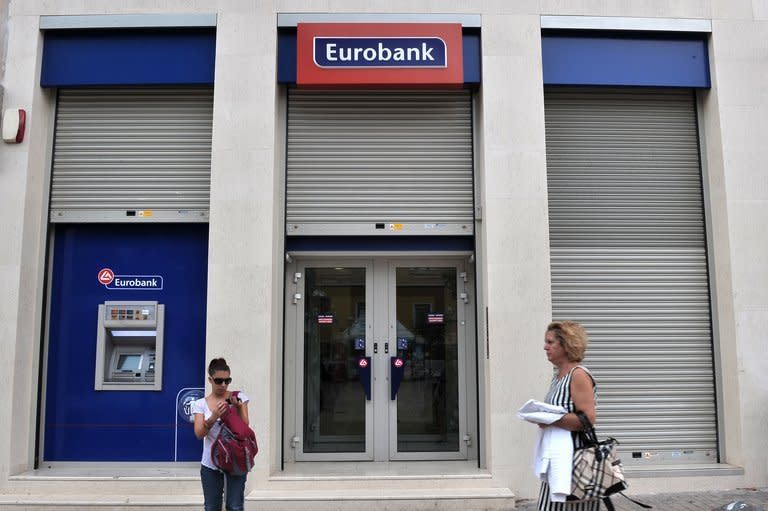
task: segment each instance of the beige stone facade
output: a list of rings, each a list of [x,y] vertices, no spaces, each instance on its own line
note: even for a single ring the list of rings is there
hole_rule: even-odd
[[[517,406],[546,387],[550,370],[541,350],[542,329],[551,318],[545,131],[541,46],[541,15],[712,21],[709,48],[712,89],[697,92],[710,257],[719,410],[721,465],[665,466],[630,470],[632,492],[768,486],[768,354],[764,339],[768,316],[768,177],[765,167],[768,156],[768,2],[759,0],[643,1],[387,1],[274,1],[60,0],[10,0],[7,16],[3,92],[3,108],[22,107],[29,115],[24,143],[0,145],[0,289],[0,380],[4,389],[0,422],[0,506],[13,503],[37,506],[74,501],[104,509],[163,502],[170,508],[197,508],[202,500],[195,466],[134,466],[77,464],[63,468],[35,467],[42,326],[45,320],[46,244],[55,91],[39,87],[42,51],[41,16],[201,13],[216,14],[216,55],[211,178],[206,357],[236,351],[233,367],[252,396],[252,425],[260,439],[261,451],[248,483],[247,509],[359,509],[361,500],[378,509],[428,509],[436,499],[444,509],[461,509],[466,498],[477,509],[511,507],[515,498],[533,498],[538,487],[529,467],[535,430],[515,417]],[[283,225],[286,90],[276,83],[277,17],[279,13],[456,13],[482,16],[482,84],[475,94],[476,186],[483,217],[477,225],[478,310],[489,309],[488,324],[480,317],[478,331],[488,335],[491,357],[479,357],[478,407],[482,453],[470,466],[389,464],[385,467],[324,463],[301,467],[283,464],[282,354],[285,263]]]

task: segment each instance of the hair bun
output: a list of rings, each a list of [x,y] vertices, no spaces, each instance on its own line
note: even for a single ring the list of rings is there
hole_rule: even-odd
[[[213,375],[217,371],[231,371],[225,359],[222,357],[220,358],[213,358],[210,362],[208,366],[208,374]]]

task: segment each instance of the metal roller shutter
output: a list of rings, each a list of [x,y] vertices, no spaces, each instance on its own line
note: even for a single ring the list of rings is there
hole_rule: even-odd
[[[288,235],[431,234],[473,234],[473,162],[471,94],[467,91],[312,91],[291,89],[288,101],[287,200],[286,209]]]
[[[711,320],[702,189],[694,95],[691,90],[605,89],[550,88],[545,91],[546,129],[552,276],[553,318],[580,320],[587,328],[591,339],[585,363],[593,371],[598,382],[599,433],[620,439],[624,462],[671,463],[717,462],[717,437]]]
[[[143,220],[207,222],[208,218],[210,178],[213,95],[212,88],[111,88],[107,89],[60,89],[58,98],[50,208],[51,222],[115,222]]]

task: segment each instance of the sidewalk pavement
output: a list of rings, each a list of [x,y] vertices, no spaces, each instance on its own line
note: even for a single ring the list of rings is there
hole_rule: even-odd
[[[744,488],[740,489],[717,491],[709,491],[705,490],[681,493],[669,493],[630,495],[634,500],[653,506],[653,511],[768,511],[768,489]],[[620,495],[612,496],[612,501],[617,511],[646,511]],[[518,501],[517,509],[524,511],[536,511],[536,502],[532,500]],[[745,504],[749,506],[734,505],[728,509],[727,505],[735,502]]]

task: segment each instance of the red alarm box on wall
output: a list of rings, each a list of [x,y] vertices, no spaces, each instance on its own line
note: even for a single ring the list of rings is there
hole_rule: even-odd
[[[23,141],[26,121],[26,113],[24,109],[16,108],[11,108],[4,111],[2,121],[2,134],[3,140],[7,143],[19,143]]]

